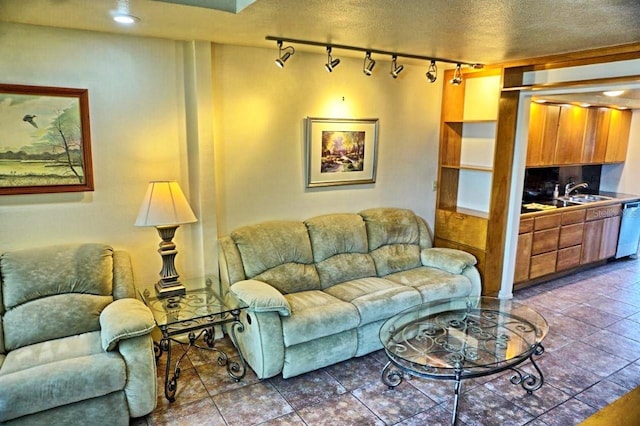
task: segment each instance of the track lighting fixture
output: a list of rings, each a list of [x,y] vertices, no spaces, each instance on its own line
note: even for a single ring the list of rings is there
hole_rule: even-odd
[[[325,68],[328,72],[332,72],[334,68],[338,66],[340,63],[340,59],[336,58],[337,59],[333,59],[331,54],[332,50],[332,46],[328,46],[326,47],[327,53],[327,63],[325,64]]]
[[[287,60],[295,53],[295,49],[291,46],[283,47],[283,42],[313,46],[325,47],[327,54],[327,62],[324,67],[328,72],[332,72],[334,68],[340,64],[340,59],[332,59],[332,48],[338,49],[365,52],[365,56],[363,66],[363,73],[368,76],[372,75],[375,64],[371,54],[390,55],[392,58],[391,70],[390,74],[395,80],[405,67],[397,64],[397,58],[401,57],[420,60],[430,61],[430,65],[425,75],[429,82],[434,83],[437,79],[437,69],[436,62],[440,62],[450,64],[457,64],[453,77],[450,81],[451,84],[458,85],[462,84],[463,78],[461,68],[463,65],[476,69],[481,69],[485,65],[478,63],[463,62],[451,59],[393,52],[368,48],[362,48],[354,46],[334,44],[329,45],[324,42],[319,42],[304,40],[270,36],[266,36],[266,40],[276,41],[278,45],[278,57],[275,62],[278,66],[282,68]]]
[[[390,74],[395,80],[402,71],[403,71],[404,67],[403,65],[397,65],[397,55],[393,55],[392,58],[391,70]]]
[[[432,60],[429,67],[427,72],[425,73],[426,77],[430,83],[434,83],[437,79],[437,70],[436,61]]]
[[[455,69],[453,77],[450,81],[451,84],[456,85],[460,85],[462,82],[462,78],[461,65],[462,64],[458,63]]]
[[[282,40],[278,40],[277,45],[278,43],[278,57],[275,61],[276,65],[281,68],[284,68],[285,62],[295,53],[295,49],[291,46],[283,47],[282,48],[283,42]]]
[[[367,51],[364,59],[363,68],[363,73],[368,76],[372,76],[372,71],[375,66],[376,62],[371,57],[371,52]]]

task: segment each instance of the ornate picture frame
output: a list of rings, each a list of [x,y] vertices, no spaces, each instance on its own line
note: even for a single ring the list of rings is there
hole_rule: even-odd
[[[93,191],[94,187],[91,151],[88,90],[83,89],[0,84],[0,195]]]
[[[362,119],[347,119],[307,117],[306,122],[306,188],[331,186],[375,183],[376,176],[379,122],[378,118]]]

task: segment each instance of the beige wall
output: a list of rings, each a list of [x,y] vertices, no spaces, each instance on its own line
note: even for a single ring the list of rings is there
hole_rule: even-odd
[[[362,73],[363,60],[341,57],[342,63],[330,74],[323,67],[327,57],[320,48],[318,53],[297,52],[282,70],[273,64],[278,52],[274,44],[273,49],[264,49],[228,46],[214,46],[214,96],[216,100],[216,168],[218,172],[220,231],[223,235],[240,226],[271,219],[301,219],[332,212],[354,212],[375,206],[398,206],[412,209],[433,224],[435,196],[431,186],[437,175],[438,136],[442,82],[428,84],[424,76],[425,65],[405,65],[405,70],[396,81],[389,76],[390,58],[374,57],[378,62],[371,78]],[[372,184],[306,189],[305,182],[304,120],[306,116],[340,118],[380,118],[377,181]]]
[[[3,83],[84,88],[89,90],[95,192],[37,195],[0,196],[0,252],[48,244],[78,242],[105,242],[132,253],[137,280],[143,282],[155,281],[162,264],[156,250],[160,240],[154,228],[138,228],[133,225],[149,179],[177,179],[188,194],[189,190],[185,121],[183,61],[184,44],[172,41],[1,23],[0,28],[0,75]],[[201,260],[194,248],[192,233],[200,224],[181,226],[176,237],[179,253],[176,262],[179,271],[185,275],[199,273]]]
[[[185,278],[216,271],[216,236],[243,225],[270,219],[302,219],[329,212],[354,212],[374,206],[397,206],[411,208],[433,223],[435,196],[431,182],[436,179],[438,127],[442,84],[429,85],[424,78],[425,66],[407,65],[399,80],[390,79],[388,58],[378,58],[374,76],[367,78],[361,72],[362,60],[342,58],[342,63],[331,76],[323,70],[326,55],[298,52],[282,71],[273,65],[277,50],[211,45],[205,42],[185,42],[12,24],[0,23],[0,74],[2,83],[89,88],[95,192],[80,193],[0,196],[0,252],[48,244],[76,242],[106,242],[132,254],[137,281],[147,283],[156,281],[161,261],[156,251],[159,240],[155,229],[132,226],[149,180],[177,179],[187,194],[200,222],[180,227],[175,238],[179,252],[176,262],[178,270]],[[304,186],[303,120],[306,116],[380,118],[379,158],[376,184],[306,190]]]

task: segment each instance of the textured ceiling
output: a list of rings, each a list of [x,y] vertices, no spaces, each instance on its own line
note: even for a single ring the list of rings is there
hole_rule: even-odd
[[[172,3],[172,0],[0,0],[0,21],[185,40],[203,40],[225,44],[276,48],[274,41],[265,41],[267,35],[432,57],[446,58],[462,62],[491,64],[631,43],[640,43],[640,0],[282,0],[175,0],[176,3],[207,4],[241,12],[236,13]],[[110,15],[123,5],[141,20],[134,27],[114,23]],[[297,51],[324,52],[322,47],[295,45]],[[362,57],[362,52],[340,51],[339,56]],[[627,106],[640,108],[640,100],[632,98]],[[634,97],[636,92],[626,92],[625,97]],[[595,102],[592,96],[584,101]],[[565,101],[578,101],[574,97]]]
[[[0,0],[0,20],[21,23],[160,37],[182,40],[207,40],[218,43],[253,46],[275,46],[263,39],[267,35],[334,43],[404,53],[448,58],[465,62],[494,63],[636,42],[640,42],[640,0],[321,0],[258,0],[237,14],[209,9],[149,0]],[[109,16],[119,2],[128,4],[132,14],[141,19],[135,27],[124,27],[114,23]],[[295,47],[300,50],[319,51],[317,47]],[[345,52],[343,56],[360,55],[354,52]]]

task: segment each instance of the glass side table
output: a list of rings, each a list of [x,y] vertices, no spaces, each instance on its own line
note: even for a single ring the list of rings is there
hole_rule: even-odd
[[[242,380],[246,372],[246,363],[236,340],[235,333],[245,331],[239,319],[241,311],[247,307],[229,294],[222,294],[219,278],[212,276],[200,278],[181,280],[186,289],[186,294],[172,297],[159,298],[153,284],[142,287],[139,291],[144,302],[152,312],[156,323],[162,334],[161,342],[153,344],[157,361],[165,351],[167,356],[165,374],[165,396],[171,402],[175,401],[175,395],[177,388],[177,381],[180,376],[180,363],[192,347],[218,352],[218,364],[227,368],[227,373],[236,381]],[[227,331],[238,352],[240,362],[232,361],[226,353],[215,346],[215,326],[229,324]],[[188,333],[188,345],[185,351],[177,360],[171,373],[171,341],[182,344],[174,336]],[[198,340],[202,337],[206,345],[199,345]]]

